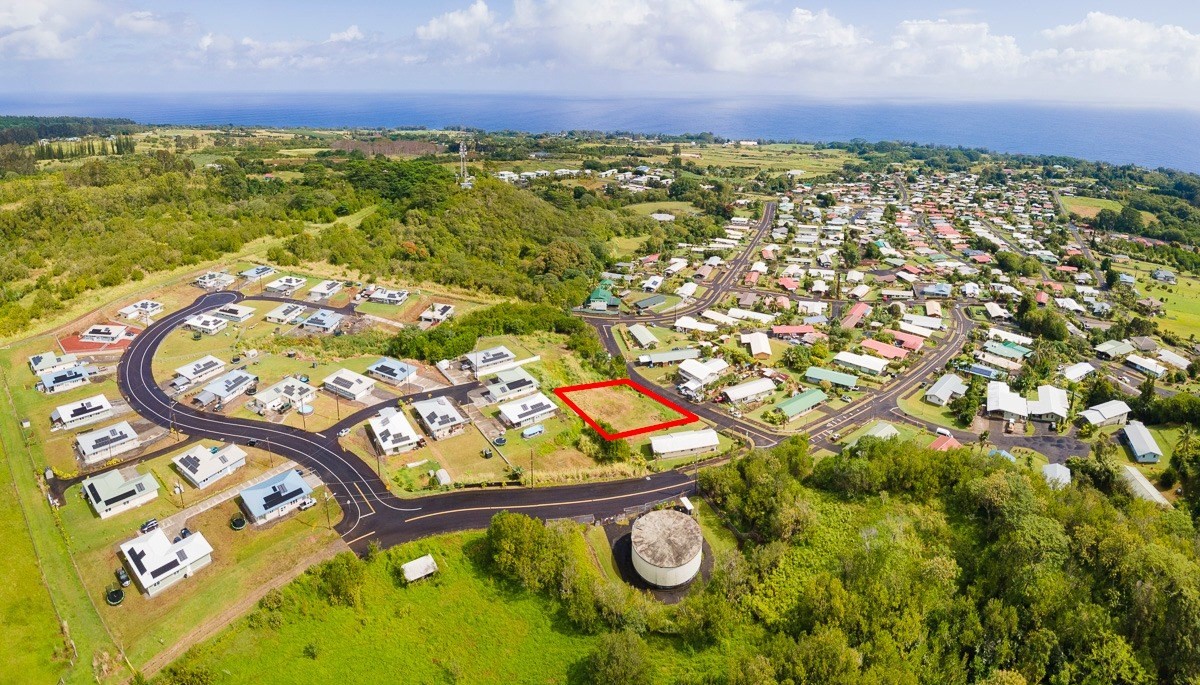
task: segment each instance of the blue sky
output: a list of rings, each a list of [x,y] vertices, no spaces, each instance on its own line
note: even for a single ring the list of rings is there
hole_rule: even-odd
[[[933,0],[899,3],[854,1],[823,4],[777,0],[460,0],[452,2],[275,1],[0,0],[0,92],[24,96],[56,92],[472,91],[623,95],[775,96],[835,100],[993,100],[1200,108],[1200,3],[1145,0],[1136,3],[1024,0],[974,5]]]

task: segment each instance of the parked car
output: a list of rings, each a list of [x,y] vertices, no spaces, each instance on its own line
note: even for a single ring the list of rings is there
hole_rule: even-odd
[[[192,534],[189,528],[183,527],[180,532],[180,538],[187,538]]]
[[[115,576],[118,582],[121,587],[128,587],[131,583],[131,579],[124,567],[120,567],[115,571]]]
[[[936,435],[947,436],[952,436],[951,432],[947,428],[938,427],[935,431]]]
[[[143,523],[139,530],[143,534],[150,532],[158,528],[159,524],[156,518],[151,518]]]
[[[316,499],[309,497],[301,501],[298,508],[302,511],[306,510],[313,507],[317,504]]]
[[[351,432],[351,428],[344,428],[339,430],[337,434],[339,438],[347,436]]]

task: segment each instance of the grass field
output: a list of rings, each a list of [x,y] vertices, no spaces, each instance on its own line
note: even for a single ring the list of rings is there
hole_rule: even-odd
[[[1200,279],[1179,273],[1177,269],[1170,268],[1177,276],[1177,283],[1173,285],[1160,283],[1150,278],[1150,273],[1161,266],[1148,262],[1136,260],[1116,266],[1119,271],[1134,271],[1138,281],[1138,285],[1145,295],[1158,299],[1164,303],[1164,316],[1155,318],[1161,328],[1172,331],[1186,338],[1194,334],[1200,334]]]
[[[648,216],[654,213],[665,213],[672,214],[676,216],[697,215],[702,212],[689,202],[677,201],[659,201],[657,202],[650,202],[627,205],[625,208],[637,214],[643,216]]]
[[[267,673],[274,684],[307,683],[334,680],[349,682],[393,681],[400,672],[405,683],[575,683],[574,666],[599,638],[579,633],[563,618],[555,603],[500,582],[484,561],[483,534],[474,532],[433,537],[393,548],[367,564],[360,607],[331,606],[317,594],[314,577],[307,575],[285,588],[277,628],[261,620],[241,619],[218,637],[189,652],[180,664],[216,676],[222,684],[259,683]],[[718,649],[691,651],[666,638],[651,638],[660,682],[677,682],[693,670],[698,662],[727,657]],[[440,571],[432,578],[407,586],[395,581],[394,566],[427,553],[433,555]],[[588,554],[582,531],[571,543],[571,554]],[[593,533],[586,541],[602,546]],[[611,572],[600,559],[601,575]]]
[[[1124,206],[1119,202],[1111,199],[1074,196],[1062,196],[1061,200],[1064,207],[1068,212],[1072,212],[1084,218],[1093,218],[1098,215],[1101,210],[1108,209],[1119,213]],[[1158,220],[1151,212],[1141,211],[1142,219],[1148,223]]]
[[[912,417],[949,428],[959,428],[949,409],[945,407],[939,407],[925,402],[923,398],[926,388],[920,387],[913,392],[898,400],[897,404],[902,411]]]
[[[569,396],[585,414],[603,425],[611,426],[614,432],[621,432],[681,418],[678,412],[627,385],[618,385],[570,392]]]

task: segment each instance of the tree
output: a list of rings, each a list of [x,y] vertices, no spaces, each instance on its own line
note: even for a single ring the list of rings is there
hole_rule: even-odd
[[[318,568],[318,574],[321,592],[333,605],[358,606],[361,600],[361,589],[365,581],[366,563],[352,552],[342,552]]]
[[[990,430],[983,430],[978,437],[978,442],[981,454],[990,436]]]
[[[537,591],[549,589],[558,581],[566,561],[565,544],[560,536],[540,521],[525,515],[501,511],[493,517],[487,531],[486,538],[489,557],[500,574],[519,583],[527,589]]]
[[[610,633],[602,637],[592,651],[582,662],[582,673],[584,681],[595,685],[649,685],[654,682],[655,670],[649,651],[644,640],[634,632],[627,630],[617,633]]]

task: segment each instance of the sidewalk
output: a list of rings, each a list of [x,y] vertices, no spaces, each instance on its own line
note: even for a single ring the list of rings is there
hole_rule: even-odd
[[[230,487],[222,492],[190,506],[160,521],[159,526],[170,539],[176,535],[189,519],[225,502],[237,496],[242,489],[260,483],[297,466],[294,462],[288,460],[275,467],[246,482]]]

